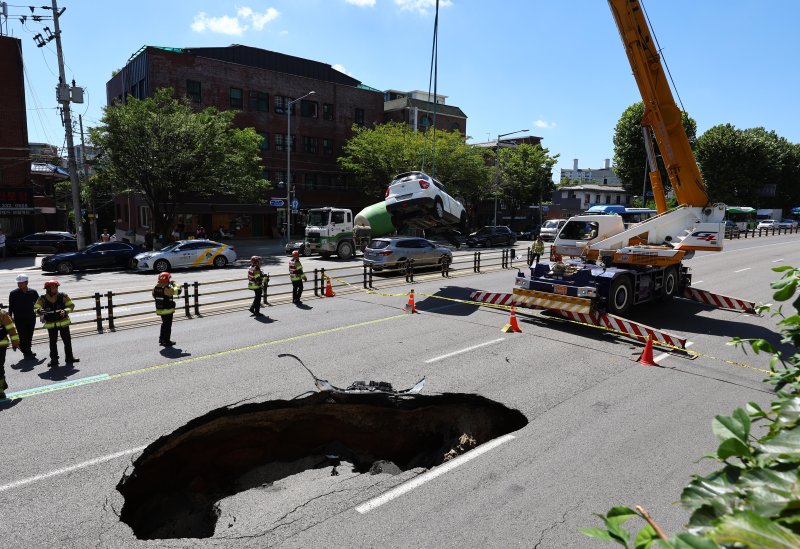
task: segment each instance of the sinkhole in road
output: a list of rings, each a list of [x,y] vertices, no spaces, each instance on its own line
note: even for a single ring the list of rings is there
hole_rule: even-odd
[[[279,400],[215,409],[149,444],[118,483],[117,488],[125,500],[119,518],[130,527],[138,539],[207,538],[214,535],[221,499],[296,474],[313,467],[311,458],[319,457],[318,463],[330,466],[332,460],[350,463],[358,474],[434,467],[485,442],[523,428],[529,422],[521,412],[476,394],[406,395],[327,393],[323,392],[292,400]]]

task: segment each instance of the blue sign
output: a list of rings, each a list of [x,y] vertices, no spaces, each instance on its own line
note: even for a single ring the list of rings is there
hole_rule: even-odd
[[[281,199],[271,199],[270,202],[270,206],[281,207],[285,205],[285,200]]]
[[[544,212],[548,212],[549,210],[549,206],[542,206],[542,211]]]
[[[294,198],[291,203],[291,208],[294,210],[298,210],[300,205],[299,200],[296,198]]]

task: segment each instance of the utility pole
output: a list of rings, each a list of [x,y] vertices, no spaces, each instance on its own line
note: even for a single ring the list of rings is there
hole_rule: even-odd
[[[87,160],[82,119],[82,115],[79,115],[79,123],[81,139],[81,148],[82,164],[85,184],[88,184],[89,176],[89,169]],[[90,204],[90,229],[92,242],[98,242],[97,220],[97,216],[94,205],[94,198],[92,197]]]
[[[56,0],[52,0],[53,21],[59,71],[59,83],[57,89],[57,101],[62,105],[63,113],[63,120],[66,132],[68,163],[68,169],[70,176],[72,192],[73,212],[76,231],[78,249],[84,249],[86,244],[82,221],[81,210],[80,191],[72,130],[72,123],[70,109],[71,91],[66,81],[65,74],[59,20],[60,16],[63,11],[59,12]]]

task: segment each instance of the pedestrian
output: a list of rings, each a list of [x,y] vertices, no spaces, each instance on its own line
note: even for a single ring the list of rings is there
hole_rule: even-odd
[[[252,256],[250,259],[250,266],[248,270],[248,289],[253,290],[254,292],[254,299],[252,305],[249,310],[254,316],[259,317],[263,315],[260,312],[262,293],[263,289],[264,275],[260,267],[261,257],[257,256]]]
[[[6,257],[6,236],[2,228],[0,226],[0,259],[1,257],[4,261]]]
[[[36,314],[34,310],[35,305],[39,298],[38,292],[28,287],[29,280],[27,275],[23,274],[16,275],[17,289],[11,291],[9,295],[9,306],[8,313],[13,319],[19,335],[20,343],[19,345],[25,359],[31,360],[36,358],[36,354],[31,351],[32,340],[35,329],[36,319]]]
[[[59,359],[57,343],[60,334],[65,352],[66,364],[78,363],[80,360],[74,356],[71,341],[69,313],[74,312],[74,304],[67,294],[59,291],[60,282],[54,279],[44,282],[45,294],[39,297],[34,307],[34,311],[39,315],[49,336],[50,352],[50,361],[47,366],[54,369],[59,363]]]
[[[301,298],[303,291],[303,282],[308,280],[303,271],[303,268],[299,258],[299,250],[293,250],[289,265],[289,272],[292,285],[292,301],[296,304],[301,304]]]
[[[158,275],[158,281],[153,290],[152,294],[155,300],[156,313],[161,319],[161,325],[159,341],[159,345],[166,347],[172,346],[176,344],[171,338],[172,323],[176,305],[174,298],[180,295],[181,291],[181,287],[171,280],[171,274],[168,272],[163,272]]]
[[[544,251],[544,243],[540,235],[537,236],[532,248],[532,259],[531,264],[538,263],[540,260],[541,256]]]
[[[153,235],[149,229],[147,229],[144,235],[144,238],[145,250],[149,251],[153,251],[154,239]]]
[[[206,239],[207,237],[206,232],[203,226],[201,225],[197,227],[196,232],[196,239]]]
[[[102,242],[108,242],[112,239],[109,233],[107,228],[104,228],[101,237]]]
[[[5,377],[5,371],[4,367],[7,349],[10,343],[15,352],[19,346],[19,338],[13,321],[9,314],[0,307],[0,400],[6,399],[5,391],[8,387]]]

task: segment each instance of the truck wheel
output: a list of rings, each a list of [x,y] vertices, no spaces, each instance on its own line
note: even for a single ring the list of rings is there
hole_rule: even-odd
[[[441,198],[437,196],[434,203],[434,215],[438,220],[442,220],[444,217],[444,210],[443,203]]]
[[[353,257],[354,253],[353,245],[348,241],[345,241],[340,243],[337,249],[337,254],[340,259],[347,260],[351,259]]]
[[[620,276],[612,281],[608,298],[608,310],[610,314],[621,315],[626,313],[632,304],[633,300],[632,284],[629,276]]]
[[[670,266],[665,270],[663,279],[662,292],[662,300],[667,301],[671,300],[676,293],[679,286],[677,268],[674,266]]]

